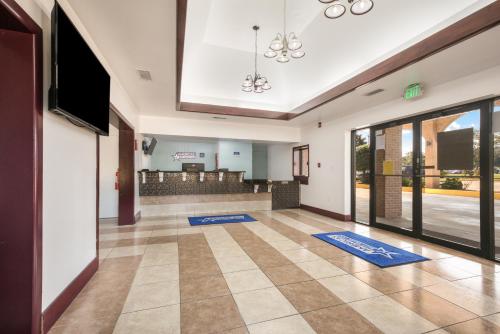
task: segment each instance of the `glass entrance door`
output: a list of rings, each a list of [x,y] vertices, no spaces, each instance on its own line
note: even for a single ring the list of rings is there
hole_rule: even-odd
[[[373,204],[375,224],[379,224],[395,228],[409,231],[413,231],[413,185],[414,181],[413,160],[413,123],[403,123],[375,129],[374,160],[372,164],[375,176],[374,179]]]
[[[422,235],[479,249],[481,244],[480,211],[481,172],[480,167],[480,137],[481,113],[479,109],[471,109],[461,112],[427,119],[420,122],[421,150],[419,169],[421,180],[421,217]]]

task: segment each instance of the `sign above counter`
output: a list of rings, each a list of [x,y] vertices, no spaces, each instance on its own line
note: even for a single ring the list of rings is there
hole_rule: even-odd
[[[185,160],[196,159],[197,157],[197,153],[195,152],[177,152],[173,155],[172,156],[174,161]]]

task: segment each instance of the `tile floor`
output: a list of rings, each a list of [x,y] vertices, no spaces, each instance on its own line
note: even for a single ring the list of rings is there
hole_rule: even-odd
[[[185,216],[144,219],[134,226],[118,227],[114,222],[102,222],[100,232],[100,266],[98,271],[54,326],[50,333],[282,333],[290,334],[299,333],[500,333],[500,265],[436,245],[361,225],[337,221],[300,210],[249,212],[258,222],[198,227],[190,227]],[[375,266],[310,236],[314,233],[349,230],[428,257],[431,261],[384,269]]]

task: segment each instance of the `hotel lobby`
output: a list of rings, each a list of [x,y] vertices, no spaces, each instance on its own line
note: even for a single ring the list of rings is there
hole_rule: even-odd
[[[147,0],[0,0],[0,145],[4,158],[0,164],[2,232],[0,238],[1,297],[0,333],[100,334],[151,333],[179,334],[432,333],[500,333],[500,231],[500,0]]]

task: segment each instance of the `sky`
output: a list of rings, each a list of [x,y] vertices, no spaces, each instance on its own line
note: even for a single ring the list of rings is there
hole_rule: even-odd
[[[480,123],[480,110],[475,111],[467,112],[450,124],[445,130],[445,132],[450,131],[469,128],[473,127],[475,131],[479,131]],[[413,134],[411,130],[403,130],[402,136],[402,150],[404,155],[413,150]],[[425,142],[422,137],[422,151],[425,152]]]

